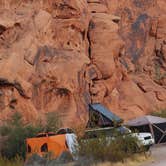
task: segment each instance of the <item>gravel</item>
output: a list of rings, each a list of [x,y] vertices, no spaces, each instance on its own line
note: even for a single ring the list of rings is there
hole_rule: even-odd
[[[151,161],[147,163],[145,163],[142,165],[140,166],[166,166],[166,144],[160,144],[162,145],[157,145],[153,146],[151,150],[152,154],[153,161]]]

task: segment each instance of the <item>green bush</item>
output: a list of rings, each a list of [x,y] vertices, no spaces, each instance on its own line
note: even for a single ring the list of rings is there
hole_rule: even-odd
[[[6,142],[5,140],[4,145],[0,152],[2,156],[7,157],[5,158],[12,159],[16,157],[17,156],[21,156],[19,157],[25,158],[26,152],[26,141],[25,143],[26,138],[30,138],[36,136],[37,133],[42,132],[56,131],[57,127],[58,129],[59,121],[55,115],[54,117],[54,113],[50,113],[46,115],[46,122],[43,126],[42,123],[41,123],[34,125],[30,124],[25,126],[22,120],[22,116],[18,113],[16,112],[12,117],[10,121],[7,121],[4,125],[0,127],[0,136],[3,137],[3,136],[7,137]]]
[[[14,158],[15,159],[10,160],[6,158],[2,157],[0,157],[0,166],[23,166],[24,161],[21,159],[23,158],[21,158],[18,156]]]
[[[154,79],[157,83],[162,84],[162,82],[161,81],[166,78],[166,72],[164,73],[161,72],[161,64],[158,63],[160,62],[156,62],[155,67],[155,75]]]
[[[46,114],[46,122],[43,127],[43,131],[46,132],[56,132],[59,128],[61,126],[61,122],[60,118],[58,114],[54,112],[50,112]]]
[[[166,118],[166,108],[164,109],[159,110],[161,111],[153,112],[152,114],[153,116],[157,116],[161,117]]]
[[[133,153],[137,152],[138,148],[137,144],[138,142],[137,138],[133,137],[129,135],[124,136],[120,135],[117,136],[113,138],[102,136],[99,138],[93,138],[80,141],[79,153],[79,157],[84,159],[85,162],[88,158],[89,162],[88,163],[91,164],[90,162],[95,162],[93,163],[100,162],[108,161],[111,162],[115,162],[122,161],[122,162],[127,158],[132,156],[133,154]]]
[[[2,136],[6,136],[7,138],[8,139],[4,142],[4,146],[1,150],[1,154],[7,158],[12,159],[10,158],[15,158],[16,156],[20,156],[24,158],[25,158],[26,148],[25,139],[29,137],[32,137],[40,131],[42,129],[39,127],[35,127],[32,125],[30,125],[24,126],[21,115],[19,113],[15,113],[12,117],[10,121],[7,121],[4,125],[0,127],[0,135]]]

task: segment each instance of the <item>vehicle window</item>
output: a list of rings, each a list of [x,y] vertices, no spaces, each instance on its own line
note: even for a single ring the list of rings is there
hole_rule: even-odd
[[[130,132],[131,131],[127,128],[123,126],[120,127],[116,130],[119,130],[117,131],[121,133],[119,134],[129,134]]]
[[[66,134],[66,130],[65,129],[61,129],[56,133],[59,134]]]
[[[48,148],[47,143],[46,143],[42,145],[41,148],[41,152],[48,152]]]
[[[41,134],[39,134],[36,136],[37,138],[42,137],[46,137],[48,135],[44,133]]]
[[[30,145],[28,145],[27,150],[28,153],[31,153],[31,149]]]
[[[86,131],[84,137],[84,139],[97,138],[99,138],[105,136],[111,136],[112,135],[112,131],[111,133],[112,129],[106,129],[102,128],[104,129],[96,130]]]
[[[68,128],[64,128],[59,130],[58,129],[57,134],[61,134],[74,133],[72,129]]]
[[[57,134],[53,133],[48,133],[48,136],[55,136]]]

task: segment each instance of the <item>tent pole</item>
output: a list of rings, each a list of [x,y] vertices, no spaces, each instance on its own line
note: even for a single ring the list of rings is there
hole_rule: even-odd
[[[150,132],[152,133],[152,137],[155,139],[154,131],[151,123],[149,123]]]
[[[100,116],[102,120],[104,125],[105,125],[105,122],[103,117],[100,113]]]
[[[154,124],[151,125],[153,126],[159,130],[160,132],[164,133],[164,131]]]
[[[164,133],[158,142],[158,144],[161,143],[162,139],[166,136],[166,132],[165,135]]]
[[[165,136],[165,131],[164,131],[154,124],[152,125],[159,130],[162,134],[162,135],[158,142],[156,143],[159,144]]]

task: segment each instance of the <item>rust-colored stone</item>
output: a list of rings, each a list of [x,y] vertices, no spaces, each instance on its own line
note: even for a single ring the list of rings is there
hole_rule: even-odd
[[[9,1],[0,1],[0,123],[9,118],[16,111],[21,112],[25,122],[34,122],[39,118],[43,119],[46,112],[58,112],[62,117],[63,126],[72,126],[77,123],[86,125],[88,118],[88,105],[91,103],[101,103],[126,120],[149,113],[159,108],[166,108],[166,19],[165,15],[166,11],[166,0],[160,0],[67,0],[69,1],[60,0],[16,1],[9,0]]]

